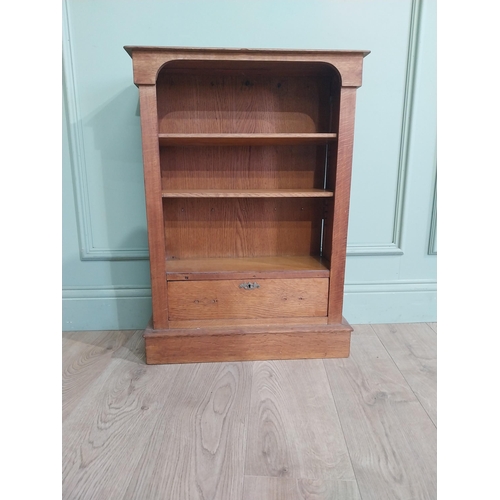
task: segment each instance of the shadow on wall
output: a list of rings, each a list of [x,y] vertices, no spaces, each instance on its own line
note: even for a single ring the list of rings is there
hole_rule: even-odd
[[[100,270],[108,275],[104,280],[94,275],[94,282],[105,283],[96,313],[100,307],[107,309],[101,311],[103,318],[115,318],[111,321],[119,328],[128,327],[144,328],[151,316],[151,302],[146,221],[138,90],[127,81],[128,86],[92,113],[82,118],[81,123],[84,135],[86,172],[89,202],[89,216],[92,229],[92,243],[94,252],[102,249],[102,260],[107,261],[105,266],[95,266],[96,271]],[[100,295],[98,286],[96,298]]]
[[[96,230],[96,239],[101,240],[101,245],[116,250],[115,254],[128,250],[134,252],[147,251],[147,238],[140,124],[137,87],[129,86],[92,114],[82,120],[86,143],[86,154],[93,156],[86,159],[90,195],[94,194],[94,200],[91,199],[92,223]]]
[[[115,321],[118,329],[134,328],[140,329],[144,329],[151,318],[152,312],[150,282],[150,271],[148,259],[143,259],[140,262],[127,260],[109,262],[110,266],[110,273],[113,286],[118,287],[114,290],[115,294],[114,300],[109,301],[109,307],[115,309],[116,319]],[[147,230],[145,226],[144,228],[133,229],[121,243],[120,248],[126,249],[131,248],[136,241],[144,240],[147,248]],[[141,287],[130,286],[131,274],[130,267],[134,265],[141,267],[144,275],[139,282],[148,284]],[[137,276],[138,272],[133,272],[133,276]]]

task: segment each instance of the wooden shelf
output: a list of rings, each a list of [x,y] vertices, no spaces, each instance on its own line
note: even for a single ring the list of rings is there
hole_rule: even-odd
[[[166,260],[166,270],[167,280],[172,281],[227,279],[279,278],[305,278],[328,277],[330,273],[327,260],[314,256],[274,256],[272,257],[237,258],[212,258],[177,260]]]
[[[278,134],[255,133],[253,134],[158,134],[160,146],[234,146],[271,145],[297,145],[302,144],[321,145],[325,145],[336,140],[338,134],[332,133],[284,133]]]
[[[162,190],[162,197],[165,198],[329,198],[333,197],[333,192],[320,189],[296,190],[290,189],[264,190],[259,190]]]

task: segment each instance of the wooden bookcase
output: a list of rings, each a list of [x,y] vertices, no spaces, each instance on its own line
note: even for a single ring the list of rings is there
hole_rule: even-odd
[[[348,357],[351,329],[342,314],[356,91],[361,84],[363,58],[368,51],[343,51],[251,50],[126,46],[133,61],[134,81],[139,90],[151,274],[153,318],[144,335],[148,364],[244,360]]]

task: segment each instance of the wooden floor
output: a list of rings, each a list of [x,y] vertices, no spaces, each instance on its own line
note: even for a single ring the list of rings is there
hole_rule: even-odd
[[[350,359],[313,360],[145,366],[142,331],[77,332],[63,333],[63,499],[206,500],[282,500],[314,499],[411,500],[436,498],[436,324],[355,325]]]

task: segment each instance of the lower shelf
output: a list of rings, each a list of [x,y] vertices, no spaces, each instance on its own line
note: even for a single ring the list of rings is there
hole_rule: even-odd
[[[349,356],[352,327],[345,320],[340,324],[260,325],[232,326],[209,328],[154,330],[149,325],[144,334],[147,364],[161,364],[186,363],[264,360],[281,359],[344,358]]]
[[[285,256],[238,258],[215,258],[166,260],[166,274],[169,281],[231,279],[272,278],[310,278],[329,277],[329,272],[328,262],[318,256]]]

